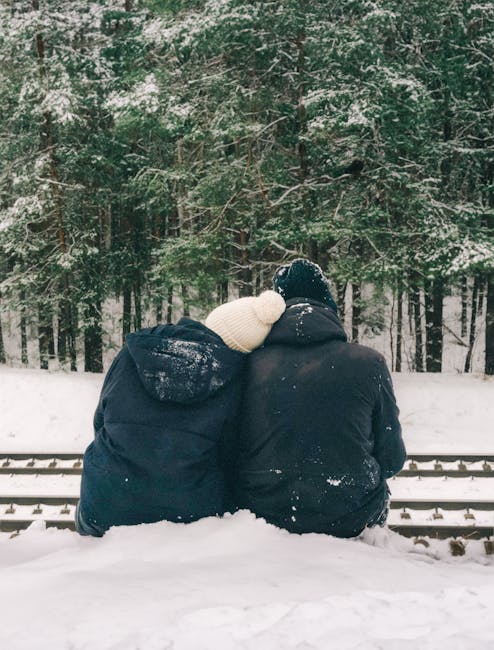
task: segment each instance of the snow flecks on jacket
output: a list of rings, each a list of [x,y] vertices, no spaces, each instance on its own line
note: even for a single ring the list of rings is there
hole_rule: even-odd
[[[164,520],[186,522],[222,513],[232,507],[223,464],[221,460],[224,447],[231,446],[240,397],[241,375],[246,356],[228,348],[217,335],[200,323],[184,318],[175,325],[162,325],[131,334],[106,376],[95,418],[95,438],[86,451],[82,478],[80,508],[83,521],[93,523],[101,533],[115,525],[130,525]]]
[[[197,392],[197,382],[208,384],[210,392],[216,392],[224,383],[219,373],[221,365],[215,355],[214,346],[193,342],[176,340],[167,342],[167,346],[165,350],[160,347],[150,348],[150,356],[155,358],[157,365],[150,370],[145,367],[138,366],[143,376],[150,382],[155,382],[155,390],[158,398],[163,401],[173,396],[178,378],[181,378],[181,391],[184,397],[189,396],[192,400]],[[159,363],[165,365],[164,369],[160,369]]]
[[[346,335],[335,311],[317,301],[293,299],[287,303],[287,310],[273,327],[263,347],[252,353],[248,360],[239,438],[238,499],[240,508],[248,508],[269,522],[293,532],[320,532],[345,537],[356,535],[367,525],[380,522],[387,504],[386,479],[401,469],[405,456],[396,403],[383,357],[371,349],[355,344],[348,344]],[[280,476],[267,468],[284,468]],[[300,498],[295,501],[292,491]]]

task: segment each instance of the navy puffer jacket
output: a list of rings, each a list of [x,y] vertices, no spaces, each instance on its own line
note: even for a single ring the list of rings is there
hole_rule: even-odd
[[[177,325],[164,325],[142,330],[127,337],[126,345],[117,356],[106,377],[94,419],[95,438],[85,453],[79,509],[81,519],[96,535],[115,525],[128,525],[158,521],[189,522],[207,516],[224,513],[230,506],[230,498],[225,483],[222,452],[230,443],[231,431],[238,411],[241,377],[245,356],[227,347],[219,336],[198,322],[183,317]]]
[[[387,491],[386,480],[400,470],[406,458],[390,375],[382,356],[369,348],[349,342],[334,310],[316,301],[295,298],[287,302],[287,309],[272,329],[263,347],[249,355],[247,364],[238,448],[237,502],[239,507],[249,509],[269,522],[293,532],[319,532],[344,537],[356,536],[365,526],[379,523],[386,511]]]

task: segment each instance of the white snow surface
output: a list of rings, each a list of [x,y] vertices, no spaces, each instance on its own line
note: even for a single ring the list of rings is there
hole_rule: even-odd
[[[494,454],[494,377],[478,376],[462,374],[402,374],[394,373],[393,378],[397,400],[401,412],[400,416],[405,442],[409,453],[435,453],[439,451],[446,453],[477,453]]]
[[[487,556],[444,557],[385,530],[369,531],[360,540],[340,540],[322,535],[292,535],[267,524],[245,511],[220,519],[210,518],[191,524],[162,523],[111,529],[103,539],[81,538],[68,531],[46,530],[38,523],[15,539],[0,537],[1,614],[0,647],[12,650],[195,650],[272,649],[401,650],[406,649],[491,650],[494,646],[493,604],[494,600],[494,566]]]
[[[0,650],[22,650],[338,650],[492,650],[494,646],[494,556],[485,554],[482,541],[468,541],[464,557],[452,557],[447,542],[432,541],[426,548],[385,529],[365,531],[359,539],[341,540],[323,535],[293,535],[269,525],[244,510],[230,517],[205,519],[191,524],[160,523],[111,529],[102,539],[83,538],[72,532],[45,528],[41,520],[15,538],[0,533]],[[92,437],[92,417],[101,386],[102,376],[1,368],[0,373],[0,451],[82,451]],[[395,375],[394,379],[408,447],[417,452],[493,451],[494,381],[471,376]],[[409,479],[402,489],[415,491]]]
[[[83,451],[93,437],[92,419],[97,405],[103,379],[101,374],[58,372],[1,367],[0,372],[0,452],[47,452],[55,451],[78,452]]]

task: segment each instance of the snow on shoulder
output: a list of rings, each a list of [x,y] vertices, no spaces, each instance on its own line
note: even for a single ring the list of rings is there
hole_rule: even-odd
[[[361,540],[342,540],[322,535],[293,535],[278,529],[244,511],[223,519],[211,518],[188,524],[161,523],[111,529],[102,539],[82,538],[68,531],[46,530],[39,523],[15,539],[0,535],[0,577],[5,597],[2,602],[1,647],[11,650],[52,650],[60,648],[110,650],[145,648],[184,650],[316,649],[441,648],[465,650],[494,647],[494,629],[491,622],[491,608],[494,597],[494,566],[487,556],[450,557],[446,551],[443,562],[432,558],[426,550],[388,531],[369,531]]]

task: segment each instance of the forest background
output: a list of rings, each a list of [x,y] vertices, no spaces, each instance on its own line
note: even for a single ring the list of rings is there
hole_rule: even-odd
[[[480,371],[494,375],[494,3],[453,0],[309,0],[250,1],[242,0],[0,0],[0,363],[102,371],[109,343],[146,324],[175,320],[181,315],[200,315],[217,303],[270,288],[275,267],[302,255],[316,261],[328,275],[353,341],[390,330],[389,355],[394,370],[442,371],[445,327],[463,353],[461,370],[472,371],[472,351],[480,331],[483,337]],[[450,296],[457,300],[457,314],[446,327],[443,307]],[[403,338],[413,347],[405,356]],[[19,352],[8,353],[13,339]]]

